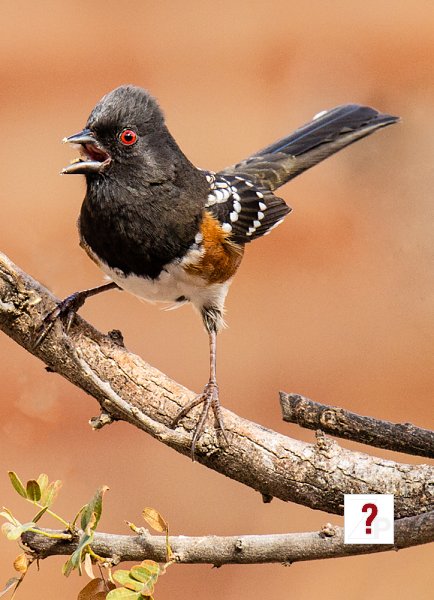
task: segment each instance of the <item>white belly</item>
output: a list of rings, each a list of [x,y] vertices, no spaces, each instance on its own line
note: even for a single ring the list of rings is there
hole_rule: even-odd
[[[124,276],[120,271],[112,269],[103,263],[99,263],[100,268],[120,287],[142,299],[151,302],[179,303],[181,305],[183,299],[192,303],[199,311],[204,307],[210,306],[220,309],[223,313],[224,303],[231,280],[221,283],[209,284],[199,276],[186,272],[183,267],[185,260],[165,267],[158,278],[152,279],[135,275]]]

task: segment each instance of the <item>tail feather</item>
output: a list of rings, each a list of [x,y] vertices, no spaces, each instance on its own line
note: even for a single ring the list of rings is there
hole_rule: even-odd
[[[312,121],[301,127],[288,136],[266,147],[239,163],[224,170],[225,174],[233,174],[242,175],[269,189],[274,190],[306,170],[347,146],[383,127],[390,125],[398,121],[398,117],[380,113],[373,108],[351,104],[340,106],[318,114]]]

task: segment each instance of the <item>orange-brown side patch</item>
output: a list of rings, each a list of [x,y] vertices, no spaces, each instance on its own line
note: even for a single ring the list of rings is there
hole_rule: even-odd
[[[230,240],[230,234],[222,231],[221,226],[218,220],[205,210],[203,220],[201,226],[201,231],[203,238],[203,243],[204,253],[199,262],[186,268],[186,271],[204,278],[210,283],[223,283],[234,275],[241,261],[244,249]]]

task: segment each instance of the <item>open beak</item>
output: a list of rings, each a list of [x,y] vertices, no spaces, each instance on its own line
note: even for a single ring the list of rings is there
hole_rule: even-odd
[[[88,129],[84,129],[80,132],[72,135],[63,139],[64,143],[76,144],[80,146],[81,156],[73,161],[60,172],[63,174],[96,174],[105,170],[111,162],[111,158],[107,151],[98,143],[92,131]]]

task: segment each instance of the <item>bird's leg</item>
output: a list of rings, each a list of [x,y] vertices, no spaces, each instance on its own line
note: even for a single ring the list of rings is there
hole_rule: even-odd
[[[55,308],[46,315],[36,330],[36,338],[34,344],[35,349],[41,344],[54,325],[57,319],[64,321],[66,334],[68,332],[72,323],[76,313],[84,304],[86,300],[90,297],[111,289],[120,289],[118,285],[114,282],[110,282],[101,286],[73,293],[57,304]]]
[[[216,377],[216,330],[212,328],[209,332],[210,364],[210,375],[209,380],[202,393],[190,401],[178,414],[174,420],[172,425],[173,427],[195,407],[200,404],[203,404],[203,409],[194,430],[191,448],[191,457],[194,462],[197,441],[203,432],[204,427],[210,408],[212,408],[215,418],[226,442],[228,443],[222,418],[219,397],[219,392]]]

